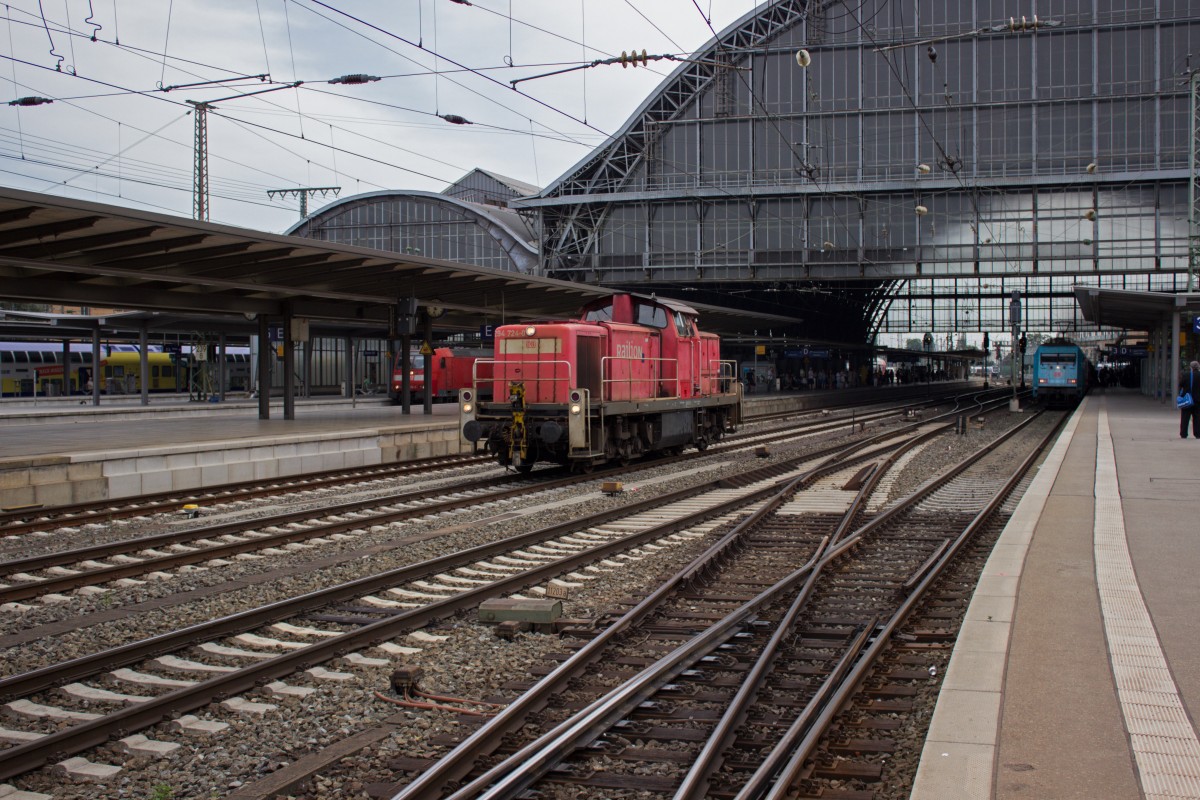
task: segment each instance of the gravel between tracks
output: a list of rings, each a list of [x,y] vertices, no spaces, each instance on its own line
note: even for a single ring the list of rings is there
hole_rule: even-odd
[[[188,739],[161,726],[142,732],[154,739],[184,744],[173,757],[154,761],[132,760],[111,745],[89,753],[94,762],[128,765],[127,769],[100,785],[73,785],[43,769],[12,781],[18,788],[51,793],[58,800],[108,800],[112,798],[216,798],[312,752],[399,713],[406,720],[391,739],[346,758],[317,778],[306,798],[363,798],[363,783],[393,777],[387,761],[398,756],[434,756],[431,739],[459,728],[454,715],[437,711],[404,711],[374,698],[374,690],[386,690],[392,667],[351,668],[338,660],[324,666],[353,673],[352,682],[318,682],[301,675],[288,679],[289,684],[319,686],[319,692],[299,702],[252,692],[247,698],[279,706],[260,719],[209,708],[199,716],[231,723],[231,729],[206,741]],[[8,649],[4,670],[15,673],[290,596],[524,531],[536,523],[527,517],[439,538],[367,559],[355,559],[315,573],[293,576],[119,621],[98,624],[50,641],[41,641]],[[506,680],[527,678],[528,669],[562,646],[555,637],[523,633],[511,642],[497,639],[489,628],[460,615],[429,631],[447,639],[431,646],[400,642],[423,650],[395,661],[424,668],[423,686],[431,691],[480,698],[493,695]],[[703,547],[703,539],[691,544],[661,551],[629,569],[606,573],[575,592],[564,607],[565,616],[588,617],[612,607],[620,599],[645,590],[656,575],[668,573]],[[120,591],[113,602],[128,604],[241,575],[249,580],[264,572],[268,558]],[[932,466],[943,467],[1001,429],[990,423],[987,429],[962,436],[942,436],[912,460],[892,494],[899,495],[905,479],[919,484]],[[401,529],[406,535],[441,528],[452,520],[411,521],[321,549],[321,557],[387,543]],[[537,527],[622,501],[597,494],[583,504],[535,515]],[[732,457],[705,477],[739,471],[762,462],[749,454]],[[497,506],[455,512],[452,524],[459,527],[497,514]],[[63,618],[63,608],[47,607],[24,613],[21,626]],[[70,615],[107,609],[102,596],[71,602]],[[661,494],[695,481],[687,477],[668,480],[645,490]],[[643,471],[629,484],[673,472],[669,463]],[[783,458],[793,446],[772,446],[773,458]],[[594,486],[572,490],[556,498],[595,492]],[[838,437],[825,437],[822,446]]]

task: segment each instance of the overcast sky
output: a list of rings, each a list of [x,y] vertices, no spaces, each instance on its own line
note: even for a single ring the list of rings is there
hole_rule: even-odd
[[[4,10],[0,80],[7,84],[0,109],[0,185],[191,217],[195,123],[189,100],[215,104],[207,116],[211,220],[279,233],[298,221],[298,199],[269,199],[268,189],[341,186],[341,197],[384,189],[440,190],[476,166],[545,187],[612,134],[677,65],[664,61],[633,69],[610,65],[509,84],[513,81],[645,48],[651,54],[688,55],[719,31],[760,4],[752,0],[470,0],[243,0],[10,0]],[[361,85],[328,84],[329,79],[364,73],[383,79]],[[49,105],[10,106],[7,101],[33,96],[54,99]],[[475,124],[453,125],[438,115],[458,115]],[[284,88],[257,96],[226,98],[277,86]],[[313,198],[310,212],[333,200]],[[226,81],[223,85],[180,87],[207,81]]]

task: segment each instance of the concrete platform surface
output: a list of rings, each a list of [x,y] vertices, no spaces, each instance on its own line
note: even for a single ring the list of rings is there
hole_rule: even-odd
[[[1200,798],[1200,748],[1195,721],[1200,706],[1200,441],[1178,437],[1178,411],[1139,394],[1090,395],[1074,414],[1003,533],[974,598],[944,682],[911,796],[916,800],[1015,800]]]

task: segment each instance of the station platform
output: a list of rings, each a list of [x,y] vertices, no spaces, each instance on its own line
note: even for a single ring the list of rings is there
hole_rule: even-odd
[[[1200,709],[1200,440],[1179,438],[1176,408],[1137,394],[1111,390],[1085,399],[1045,460],[994,549],[968,611],[944,680],[911,794],[913,800],[1061,800],[1068,798],[1119,800],[1200,798],[1200,747],[1195,720]]]
[[[38,405],[0,404],[0,508],[59,505],[163,491],[207,487],[220,484],[408,460],[460,452],[456,404],[434,404],[428,416],[418,404],[407,414],[384,398],[296,400],[294,420],[283,420],[282,401],[272,400],[271,419],[259,420],[256,399],[215,404],[182,402],[156,397],[153,405],[143,406],[131,400],[114,401],[98,406],[42,402]]]

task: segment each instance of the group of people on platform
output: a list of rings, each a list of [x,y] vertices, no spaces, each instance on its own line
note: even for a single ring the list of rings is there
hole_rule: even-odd
[[[943,370],[927,370],[923,367],[911,368],[905,365],[893,368],[871,370],[865,365],[855,369],[832,370],[808,368],[793,372],[782,371],[777,378],[771,377],[772,371],[762,372],[751,369],[745,371],[744,382],[747,392],[823,390],[880,386],[950,380],[948,373]]]

